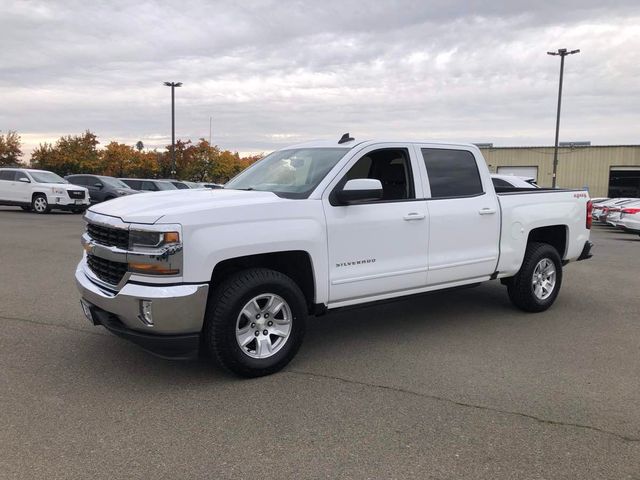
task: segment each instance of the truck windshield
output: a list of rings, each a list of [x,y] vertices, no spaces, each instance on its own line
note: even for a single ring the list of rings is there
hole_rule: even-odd
[[[307,198],[320,182],[345,154],[350,148],[304,148],[276,151],[257,162],[224,185],[224,189],[269,191],[286,198]]]
[[[56,174],[52,172],[44,171],[29,171],[31,176],[36,183],[57,183],[64,184],[68,182],[61,177]]]

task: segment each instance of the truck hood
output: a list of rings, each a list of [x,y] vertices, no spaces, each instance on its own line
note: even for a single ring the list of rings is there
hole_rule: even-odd
[[[153,224],[165,216],[179,216],[183,213],[189,213],[200,210],[209,210],[214,208],[253,204],[262,204],[266,202],[283,201],[280,197],[270,192],[215,189],[185,189],[157,192],[149,192],[121,197],[94,205],[88,210],[95,213],[120,218],[123,222]]]

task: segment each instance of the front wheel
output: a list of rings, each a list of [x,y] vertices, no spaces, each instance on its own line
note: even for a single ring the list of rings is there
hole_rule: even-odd
[[[298,351],[304,337],[307,313],[305,298],[297,284],[289,277],[277,271],[261,268],[255,268],[239,272],[227,279],[210,297],[205,315],[204,344],[209,353],[226,369],[238,375],[246,377],[255,377],[267,375],[278,371],[288,364]]]
[[[533,312],[540,312],[549,308],[554,302],[560,290],[562,279],[562,262],[557,250],[549,244],[533,242],[527,245],[524,260],[519,272],[507,284],[509,298],[513,304],[524,311]]]
[[[32,200],[32,207],[31,205],[32,210],[39,214],[44,214],[49,212],[50,210],[46,196],[43,194],[36,194]]]

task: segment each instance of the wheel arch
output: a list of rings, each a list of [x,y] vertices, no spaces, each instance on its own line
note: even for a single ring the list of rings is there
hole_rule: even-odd
[[[550,245],[556,249],[561,259],[565,259],[567,249],[569,230],[568,225],[559,225],[545,226],[532,229],[529,233],[527,241],[527,244],[534,242],[545,243]]]
[[[291,278],[299,287],[303,293],[310,313],[314,312],[316,304],[316,289],[313,264],[311,256],[308,252],[301,250],[290,250],[286,251],[272,252],[254,254],[225,259],[216,264],[211,275],[211,283],[214,288],[231,275],[239,271],[251,268],[265,268],[277,271]]]

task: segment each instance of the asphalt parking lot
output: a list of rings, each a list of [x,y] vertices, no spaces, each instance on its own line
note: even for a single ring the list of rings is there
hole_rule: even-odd
[[[160,360],[86,322],[80,310],[72,273],[81,254],[79,237],[84,225],[79,215],[61,213],[39,216],[8,208],[0,210],[0,478],[321,478],[546,479],[581,478],[640,479],[640,237],[594,226],[595,258],[567,266],[560,297],[550,311],[525,315],[511,307],[503,287],[495,281],[473,289],[437,294],[332,314],[311,320],[306,340],[296,359],[281,373],[256,380],[242,380],[226,375],[203,361],[175,362]]]

